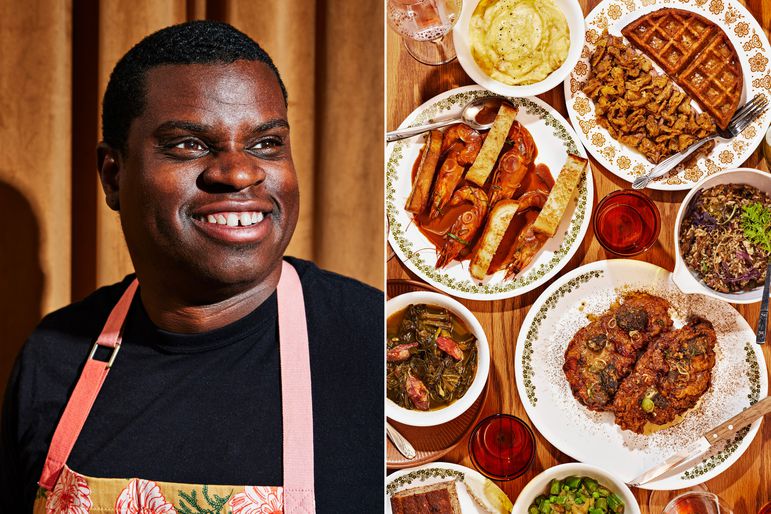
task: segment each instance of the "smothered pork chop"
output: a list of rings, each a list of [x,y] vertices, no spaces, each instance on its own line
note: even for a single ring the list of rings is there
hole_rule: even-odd
[[[640,354],[652,339],[671,329],[673,322],[668,313],[669,303],[664,299],[645,293],[635,292],[624,296],[621,303],[615,305],[577,332],[566,349],[563,369],[572,391],[577,400],[591,410],[600,411],[608,410],[622,381],[632,370]]]
[[[646,425],[650,428],[660,427],[675,421],[677,417],[696,405],[699,399],[709,388],[711,381],[711,371],[715,364],[714,348],[717,341],[715,331],[710,321],[694,316],[680,329],[664,334],[651,343],[636,363],[634,370],[623,382],[611,407],[616,417],[616,422],[621,428],[640,433],[646,432]]]

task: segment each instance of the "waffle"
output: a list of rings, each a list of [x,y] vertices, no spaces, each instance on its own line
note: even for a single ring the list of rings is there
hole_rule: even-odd
[[[635,46],[652,59],[706,111],[715,119],[718,127],[725,128],[738,107],[743,85],[742,72],[737,53],[725,33],[714,23],[696,13],[678,9],[666,8],[649,13],[626,26],[621,32]]]
[[[716,119],[718,126],[725,129],[738,107],[743,85],[742,71],[736,51],[726,35],[720,30],[712,39],[691,64],[680,75],[678,82],[689,95],[696,99],[700,106]]]

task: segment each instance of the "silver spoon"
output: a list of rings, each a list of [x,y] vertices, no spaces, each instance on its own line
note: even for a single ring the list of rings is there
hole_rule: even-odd
[[[466,104],[460,114],[444,120],[424,125],[395,130],[387,133],[387,142],[391,142],[414,136],[427,131],[443,127],[455,123],[462,122],[476,130],[482,130],[489,129],[493,123],[494,115],[505,100],[504,98],[496,96],[485,96],[476,99]],[[485,123],[481,123],[477,120],[477,116],[482,112],[485,107],[494,114],[492,115],[489,122],[484,118]]]
[[[409,441],[396,430],[390,423],[386,422],[386,431],[389,438],[394,444],[398,451],[404,455],[408,459],[414,459],[416,456],[416,451]]]

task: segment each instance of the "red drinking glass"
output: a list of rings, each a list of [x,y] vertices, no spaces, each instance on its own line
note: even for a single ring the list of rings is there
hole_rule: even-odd
[[[595,234],[599,242],[606,250],[621,256],[632,256],[646,251],[657,241],[660,230],[660,214],[655,204],[644,194],[638,191],[629,189],[612,192],[601,200],[597,208],[593,223]]]
[[[769,502],[762,506],[758,512],[758,514],[771,514],[771,502]],[[769,129],[769,133],[771,133],[771,129]]]
[[[487,477],[496,480],[511,480],[520,476],[531,466],[535,456],[535,438],[531,429],[525,422],[515,416],[504,414],[496,414],[486,418],[477,424],[472,433],[469,440],[469,451],[474,466]]]

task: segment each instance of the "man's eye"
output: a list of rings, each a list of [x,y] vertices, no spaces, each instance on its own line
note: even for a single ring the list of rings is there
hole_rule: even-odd
[[[173,148],[177,149],[193,151],[206,151],[207,149],[204,144],[199,141],[195,140],[185,140],[180,142],[173,145]]]
[[[256,142],[250,149],[255,150],[271,150],[283,146],[283,141],[279,138],[267,138]]]

